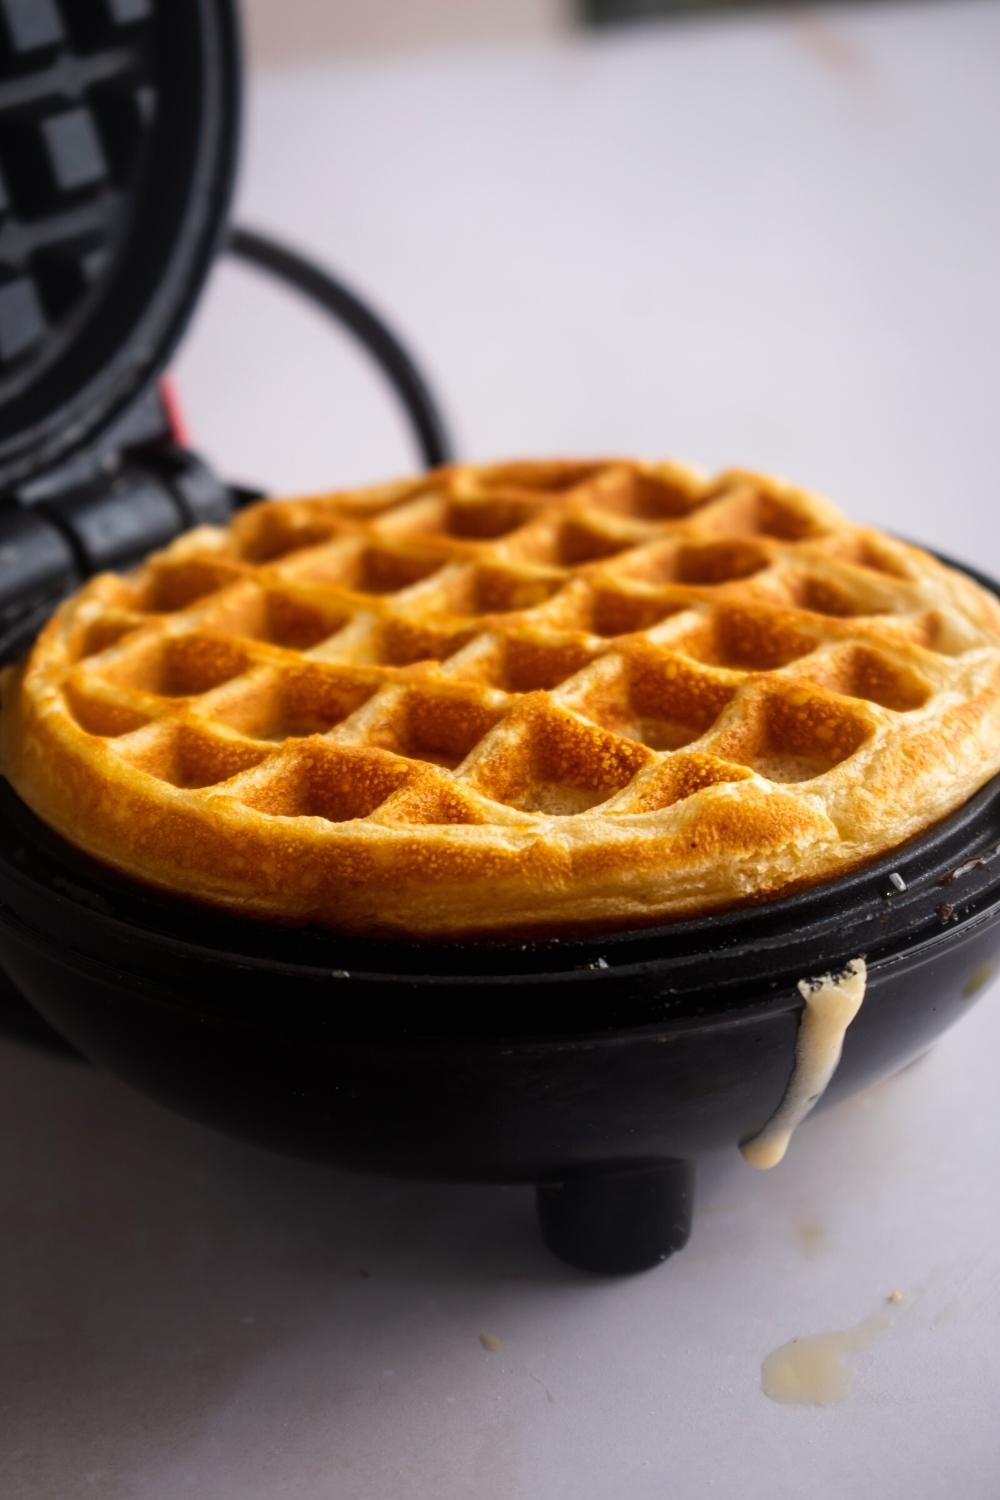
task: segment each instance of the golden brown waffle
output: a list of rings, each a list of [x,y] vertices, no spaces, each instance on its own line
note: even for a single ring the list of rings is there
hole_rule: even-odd
[[[981,589],[920,551],[848,523],[825,501],[772,480],[735,471],[711,482],[681,467],[611,461],[452,468],[375,490],[253,506],[226,529],[193,530],[130,577],[97,577],[59,610],[4,691],[3,768],[24,801],[70,841],[135,878],[234,909],[358,932],[431,936],[619,927],[731,906],[830,877],[904,841],[965,801],[1000,765],[1000,607]]]

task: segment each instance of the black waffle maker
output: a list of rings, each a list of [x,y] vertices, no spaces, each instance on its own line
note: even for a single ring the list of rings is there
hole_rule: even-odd
[[[451,1180],[536,1183],[542,1233],[556,1254],[588,1270],[623,1273],[653,1265],[684,1245],[690,1232],[694,1159],[754,1134],[777,1108],[791,1074],[802,1003],[796,982],[867,958],[869,990],[824,1103],[842,1098],[910,1062],[966,1010],[1000,958],[1000,777],[934,830],[867,868],[795,896],[724,916],[581,940],[436,944],[370,941],[231,918],[148,892],[93,863],[45,828],[0,780],[0,959],[8,979],[8,1018],[26,1033],[46,1022],[86,1057],[182,1113],[262,1144],[373,1171]],[[234,20],[226,0],[0,0],[0,655],[15,659],[61,596],[96,569],[126,567],[192,523],[224,519],[243,498],[171,439],[156,383],[224,236],[236,134],[238,75]],[[247,234],[235,247],[293,278],[363,335],[407,401],[427,461],[444,455],[441,427],[413,369],[385,329],[317,270]],[[34,1009],[15,1011],[14,992]]]

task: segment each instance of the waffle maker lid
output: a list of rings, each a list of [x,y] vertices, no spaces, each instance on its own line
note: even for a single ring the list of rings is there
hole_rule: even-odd
[[[232,0],[0,0],[0,515],[107,467],[111,457],[153,435],[162,413],[153,418],[150,394],[194,307],[225,225],[235,165],[239,109],[239,48]]]

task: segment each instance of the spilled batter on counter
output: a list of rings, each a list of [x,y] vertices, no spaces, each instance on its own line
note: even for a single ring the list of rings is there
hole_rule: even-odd
[[[772,1400],[780,1403],[825,1406],[839,1404],[849,1393],[852,1372],[847,1356],[868,1349],[880,1333],[892,1327],[895,1319],[883,1308],[849,1329],[793,1339],[768,1354],[761,1366],[761,1390]]]

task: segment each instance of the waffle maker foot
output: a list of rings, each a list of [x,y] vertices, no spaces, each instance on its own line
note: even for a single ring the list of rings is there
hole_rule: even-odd
[[[649,1270],[686,1246],[691,1230],[694,1181],[694,1164],[678,1159],[576,1168],[560,1178],[537,1184],[536,1195],[538,1218],[544,1241],[554,1256],[579,1269],[602,1275],[624,1275]]]

